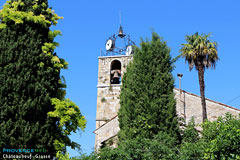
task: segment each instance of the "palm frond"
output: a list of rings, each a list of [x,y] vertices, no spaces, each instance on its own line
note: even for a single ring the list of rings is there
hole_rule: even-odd
[[[212,42],[208,39],[211,35],[210,33],[206,35],[202,34],[203,35],[199,35],[197,31],[195,34],[191,35],[186,35],[185,40],[186,38],[187,43],[185,44],[181,44],[182,48],[180,50],[181,55],[184,59],[185,57],[185,62],[188,62],[189,68],[191,71],[194,66],[197,70],[199,64],[203,64],[204,66],[204,68],[215,68],[216,64],[216,63],[219,59],[218,57],[217,44],[216,42]]]

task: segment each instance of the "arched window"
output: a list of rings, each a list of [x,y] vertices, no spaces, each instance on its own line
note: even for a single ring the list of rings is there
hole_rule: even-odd
[[[117,60],[113,60],[115,61],[112,61],[111,65],[110,78],[110,83],[113,84],[120,84],[121,82],[121,62]]]

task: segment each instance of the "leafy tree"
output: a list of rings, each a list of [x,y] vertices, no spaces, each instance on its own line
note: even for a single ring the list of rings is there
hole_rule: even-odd
[[[152,33],[152,41],[144,41],[142,40],[140,48],[136,47],[133,61],[128,66],[123,78],[123,84],[121,90],[120,101],[121,107],[118,113],[120,126],[119,139],[118,147],[114,149],[108,148],[103,148],[100,152],[99,159],[105,159],[114,160],[112,159],[139,160],[176,159],[177,148],[176,147],[180,142],[180,133],[178,123],[178,119],[176,115],[176,104],[173,91],[174,85],[173,77],[171,73],[173,69],[173,61],[170,55],[170,50],[167,46],[166,42],[155,33]]]
[[[79,156],[74,157],[70,158],[69,155],[69,153],[62,154],[58,152],[56,157],[57,157],[58,160],[94,160],[98,159],[97,156],[98,155],[94,152],[89,155],[83,154],[82,154]]]
[[[62,81],[60,75],[60,71],[67,68],[67,62],[63,59],[58,57],[54,50],[59,45],[53,39],[62,32],[58,31],[50,31],[50,27],[57,24],[57,20],[62,18],[58,16],[48,6],[48,0],[10,0],[5,4],[0,12],[0,100],[0,148],[47,148],[48,152],[55,155],[57,151],[62,151],[65,146],[79,147],[78,143],[72,142],[69,138],[70,132],[85,128],[86,122],[79,109],[74,103],[64,98],[66,85]]]
[[[212,122],[206,121],[202,124],[203,129],[201,133],[201,138],[198,136],[196,136],[196,130],[194,131],[193,125],[189,125],[185,130],[183,136],[183,140],[180,151],[179,158],[183,160],[190,160],[194,159],[205,160],[224,160],[226,159],[231,160],[235,160],[240,159],[240,117],[235,117],[228,113],[223,117],[219,117],[218,120]]]
[[[237,117],[232,116],[232,115],[228,113],[223,117],[219,117],[218,120],[212,122],[206,121],[202,124],[202,131],[200,132],[195,129],[195,125],[193,119],[182,132],[182,140],[179,146],[178,141],[165,132],[160,132],[151,139],[143,138],[136,138],[130,139],[123,141],[119,144],[118,148],[113,149],[109,148],[105,148],[101,150],[97,157],[100,160],[152,160],[169,159],[173,160],[177,159],[186,160],[240,160],[240,115]]]
[[[93,151],[90,155],[82,154],[80,155],[82,156],[79,156],[71,158],[71,160],[96,160],[97,158],[97,154],[94,152]]]
[[[205,150],[204,155],[204,159],[215,159],[213,160],[226,159],[233,160],[238,159],[240,160],[240,114],[239,117],[235,117],[229,113],[224,116],[226,117],[219,117],[218,120],[211,122],[208,121],[203,124],[202,140],[205,144],[204,146]]]
[[[200,139],[199,134],[199,133],[196,129],[194,118],[192,116],[192,118],[189,122],[187,126],[182,131],[182,142],[188,142],[192,143],[196,142]]]
[[[182,160],[204,160],[204,146],[202,142],[203,141],[198,141],[194,142],[183,142],[183,144],[181,144],[181,146],[179,154],[179,159]]]
[[[198,160],[203,159],[204,148],[202,143],[200,142],[200,138],[199,134],[200,134],[195,128],[195,123],[193,117],[186,127],[183,131],[182,136],[182,140],[181,144],[179,148],[180,148],[179,155],[179,159],[184,160]]]
[[[124,160],[122,159],[127,160],[132,160],[132,158],[128,156],[129,155],[125,153],[125,148],[119,146],[116,148],[110,148],[108,147],[102,148],[98,154],[98,160]]]
[[[218,59],[217,44],[216,42],[212,42],[209,40],[210,34],[206,35],[199,35],[197,31],[194,35],[187,35],[185,39],[186,39],[187,43],[186,44],[182,44],[182,48],[180,50],[182,57],[186,59],[184,60],[187,61],[189,65],[189,69],[191,70],[195,67],[198,72],[199,81],[201,98],[202,108],[203,121],[207,120],[207,115],[205,97],[205,91],[204,76],[204,72],[206,68],[215,68],[216,63]]]
[[[118,113],[120,126],[120,131],[119,135],[121,144],[121,140],[132,139],[138,137],[151,139],[161,131],[165,132],[178,139],[180,137],[178,123],[178,119],[176,115],[176,104],[173,91],[174,85],[174,80],[171,73],[173,69],[173,62],[170,55],[170,50],[167,46],[166,42],[155,33],[152,33],[152,41],[144,41],[142,40],[140,48],[136,47],[132,63],[128,64],[127,70],[123,77],[123,84],[121,89],[120,100],[121,107]]]
[[[151,160],[170,159],[172,160],[177,159],[177,149],[176,144],[177,146],[177,140],[168,134],[164,132],[159,132],[159,134],[155,135],[153,139],[143,138],[136,138],[123,141],[119,144],[118,148],[113,149],[111,148],[106,148],[102,149],[99,155],[98,154],[99,160]]]

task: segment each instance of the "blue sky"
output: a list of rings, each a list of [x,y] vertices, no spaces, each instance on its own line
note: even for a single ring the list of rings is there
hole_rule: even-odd
[[[95,124],[97,91],[98,57],[100,54],[100,49],[104,49],[107,38],[118,31],[119,25],[119,13],[121,10],[122,16],[122,25],[124,30],[138,45],[141,37],[145,38],[147,37],[151,38],[152,29],[165,39],[168,45],[171,49],[171,53],[173,57],[177,56],[182,43],[186,43],[184,38],[186,34],[192,34],[197,31],[200,33],[212,33],[211,39],[219,44],[218,50],[220,59],[215,70],[207,70],[205,74],[206,93],[206,97],[219,102],[226,103],[239,96],[237,99],[227,104],[240,109],[240,46],[240,0],[203,0],[199,1],[187,0],[123,0],[119,1],[107,0],[56,0],[49,0],[50,5],[55,10],[57,14],[64,17],[54,29],[58,29],[62,31],[63,35],[55,40],[61,44],[56,51],[59,56],[67,60],[69,64],[69,69],[62,72],[65,77],[67,84],[67,97],[76,103],[80,108],[82,113],[87,119],[87,126],[84,133],[73,134],[71,138],[81,144],[83,152],[88,153],[93,152],[95,135],[94,137]],[[177,73],[183,73],[182,84],[182,88],[187,91],[196,94],[200,95],[197,72],[194,70],[190,71],[182,58],[175,63],[176,67],[173,73],[176,80],[175,84],[178,88],[178,82]],[[69,150],[70,155],[75,156],[79,154],[75,151]],[[1,6],[6,1],[2,0],[0,2]]]

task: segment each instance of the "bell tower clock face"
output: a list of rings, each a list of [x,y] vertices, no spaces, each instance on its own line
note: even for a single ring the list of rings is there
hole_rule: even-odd
[[[133,47],[135,44],[130,38],[130,36],[125,34],[121,25],[120,24],[119,32],[116,34],[114,34],[108,38],[105,44],[105,51],[101,51],[101,55],[104,56],[124,55],[131,56],[129,55],[133,54]]]
[[[109,51],[114,49],[114,44],[113,40],[109,39],[106,43],[106,50]]]
[[[126,49],[126,55],[128,55],[128,56],[132,54],[133,50],[132,46],[130,44]]]

